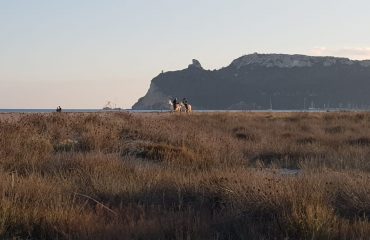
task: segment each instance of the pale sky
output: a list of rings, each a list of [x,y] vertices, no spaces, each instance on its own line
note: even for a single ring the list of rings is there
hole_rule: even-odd
[[[206,70],[220,68],[229,65],[233,59],[249,53],[280,53],[318,55],[329,55],[359,59],[370,59],[370,1],[366,0],[155,0],[0,0],[0,108],[54,108],[59,105],[65,108],[101,108],[109,100],[124,108],[129,108],[148,90],[151,79],[163,71],[172,71],[186,68],[193,58],[198,59]]]

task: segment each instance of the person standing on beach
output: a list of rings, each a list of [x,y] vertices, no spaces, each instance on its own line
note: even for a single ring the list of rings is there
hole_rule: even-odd
[[[172,103],[173,104],[173,108],[175,111],[179,103],[176,97],[175,97]]]
[[[189,110],[189,107],[187,98],[183,98],[182,102],[184,105],[187,111]]]

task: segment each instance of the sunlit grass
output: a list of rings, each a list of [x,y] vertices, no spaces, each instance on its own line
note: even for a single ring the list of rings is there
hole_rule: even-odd
[[[164,114],[130,114],[126,113],[92,114],[30,114],[1,117],[0,132],[0,238],[65,239],[277,239],[367,239],[370,235],[370,113],[249,113]],[[283,169],[296,169],[292,174]]]

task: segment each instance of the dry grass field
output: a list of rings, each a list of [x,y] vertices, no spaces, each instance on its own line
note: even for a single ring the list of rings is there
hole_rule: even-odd
[[[31,239],[370,239],[370,113],[242,113],[146,114],[115,113],[79,114],[4,114],[0,116],[0,238]]]

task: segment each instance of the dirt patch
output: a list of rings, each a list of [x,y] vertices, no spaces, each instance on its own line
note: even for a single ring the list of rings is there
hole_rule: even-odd
[[[303,145],[316,143],[317,141],[317,139],[313,137],[305,137],[297,139],[297,144]]]
[[[366,137],[360,137],[362,138],[351,139],[346,141],[346,144],[353,146],[370,146],[370,138]]]
[[[189,149],[182,147],[178,147],[170,145],[163,143],[158,143],[146,142],[143,141],[139,142],[134,142],[130,144],[125,147],[122,153],[124,155],[129,155],[138,158],[152,161],[161,162],[170,162],[180,160],[189,162],[193,162],[195,159],[194,155]]]
[[[235,137],[240,140],[249,141],[256,141],[256,135],[254,134],[249,132],[248,129],[247,129],[243,127],[237,127],[232,130],[234,137]]]
[[[282,166],[286,168],[293,169],[298,169],[300,161],[310,159],[323,159],[327,157],[323,154],[311,152],[288,152],[284,153],[274,152],[265,152],[252,156],[248,158],[252,166],[255,165],[261,164],[265,166],[269,166],[274,165]]]
[[[337,134],[345,132],[345,128],[342,126],[334,126],[336,127],[331,127],[325,128],[325,132],[329,134]]]

